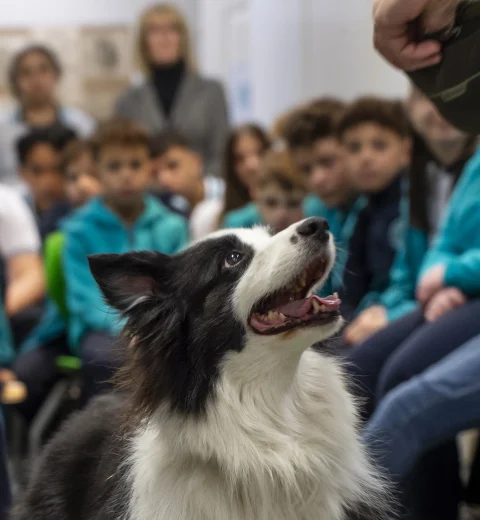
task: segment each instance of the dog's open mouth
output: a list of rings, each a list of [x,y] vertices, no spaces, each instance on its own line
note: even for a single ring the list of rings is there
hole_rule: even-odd
[[[255,333],[264,335],[278,334],[302,326],[329,324],[339,318],[339,310],[341,302],[336,294],[323,299],[314,295],[307,297],[311,290],[323,276],[328,264],[322,259],[316,259],[304,269],[300,275],[282,289],[255,305],[250,315],[249,324]]]

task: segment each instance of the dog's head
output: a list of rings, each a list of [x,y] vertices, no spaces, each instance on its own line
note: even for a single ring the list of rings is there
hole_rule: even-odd
[[[203,411],[208,400],[213,395],[224,357],[251,349],[248,359],[255,359],[255,351],[271,352],[272,356],[282,356],[282,351],[294,348],[307,349],[313,342],[325,339],[339,329],[339,300],[334,296],[322,299],[312,295],[326,280],[334,262],[335,254],[332,238],[325,220],[312,217],[273,236],[264,228],[219,231],[194,244],[179,254],[171,256],[150,252],[134,252],[121,255],[106,254],[89,257],[91,270],[107,301],[127,319],[126,334],[131,341],[125,373],[133,382],[132,389],[138,400],[137,406],[150,414],[165,400],[174,411],[193,414]]]

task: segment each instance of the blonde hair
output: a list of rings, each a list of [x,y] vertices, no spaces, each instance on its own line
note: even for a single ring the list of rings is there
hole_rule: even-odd
[[[185,62],[187,68],[191,71],[196,71],[196,61],[193,52],[191,41],[190,31],[185,17],[181,11],[174,5],[166,3],[152,5],[141,14],[137,36],[137,56],[136,58],[137,64],[143,73],[150,74],[151,66],[147,42],[147,28],[150,21],[153,16],[168,16],[172,17],[180,35],[180,56]]]

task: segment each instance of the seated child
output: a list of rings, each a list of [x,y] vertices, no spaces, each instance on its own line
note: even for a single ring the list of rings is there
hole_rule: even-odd
[[[62,154],[61,166],[64,182],[65,199],[54,205],[52,209],[45,214],[43,225],[43,235],[46,237],[51,233],[57,230],[62,219],[68,215],[72,210],[80,207],[93,197],[100,193],[100,187],[93,158],[92,144],[86,140],[79,140],[75,139],[67,144]]]
[[[152,183],[150,189],[150,193],[156,197],[160,202],[173,212],[178,214],[187,219],[189,218],[191,211],[190,205],[186,198],[181,195],[161,189],[158,183],[157,173],[161,165],[162,157],[164,153],[164,139],[165,133],[160,133],[151,137],[152,178]]]
[[[258,183],[256,193],[258,210],[264,223],[272,228],[274,232],[282,231],[291,225],[303,219],[303,201],[306,194],[305,186],[301,177],[294,164],[290,155],[287,151],[269,151],[260,166]]]
[[[410,158],[409,126],[401,103],[374,98],[362,98],[355,102],[346,110],[338,124],[338,136],[345,148],[349,183],[358,192],[366,195],[367,199],[366,205],[359,214],[348,245],[348,257],[345,268],[341,293],[343,316],[350,321],[359,311],[378,302],[381,293],[388,287],[390,270],[398,250],[402,246],[404,235],[404,227],[400,210],[405,181],[404,177]]]
[[[348,352],[346,367],[354,381],[352,387],[361,399],[365,419],[369,418],[378,406],[394,392],[408,386],[409,382],[426,380],[421,374],[446,357],[459,351],[462,346],[480,334],[480,276],[480,198],[480,153],[478,149],[467,165],[451,196],[436,237],[426,254],[420,269],[415,291],[419,304],[417,309],[401,317]],[[423,470],[421,475],[409,474],[408,479],[415,478],[415,482],[427,484],[431,492],[415,493],[423,512],[434,512],[429,518],[456,518],[457,500],[461,491],[455,442],[444,443],[434,442],[428,446],[428,464],[419,464],[415,470]],[[438,404],[443,396],[466,396],[466,385],[460,386],[454,369],[443,382],[427,376],[428,387],[434,392],[434,404]],[[415,408],[429,404],[429,396],[421,394],[422,403],[412,403],[412,409],[401,409],[410,419],[414,420]],[[421,413],[425,441],[431,432],[428,414]],[[445,501],[449,498],[454,498],[454,510],[448,515],[439,514],[445,509]],[[411,436],[407,442],[418,447],[418,438]],[[470,389],[477,387],[475,380],[471,379]],[[438,496],[442,496],[440,512],[438,508]],[[447,367],[459,361],[447,360]],[[452,471],[452,464],[455,460],[456,469]]]
[[[415,288],[423,259],[436,233],[442,216],[452,190],[461,176],[465,164],[474,153],[476,137],[468,135],[456,129],[443,119],[431,101],[416,89],[412,89],[406,103],[408,117],[414,130],[411,165],[409,169],[409,204],[404,204],[403,211],[408,224],[404,245],[398,253],[391,271],[389,286],[382,294],[378,304],[362,311],[346,335],[349,343],[358,344],[393,321],[416,309],[418,305],[415,295]]]
[[[151,250],[169,254],[175,253],[187,243],[188,229],[185,219],[169,211],[153,197],[146,194],[151,182],[150,140],[146,130],[129,120],[117,119],[104,124],[97,132],[93,140],[94,157],[102,190],[102,196],[91,201],[78,211],[65,225],[64,269],[66,282],[66,300],[69,314],[68,331],[70,347],[82,359],[85,374],[91,393],[101,389],[103,383],[109,379],[121,362],[121,353],[112,347],[121,329],[121,324],[116,316],[103,300],[101,293],[90,272],[87,257],[99,253],[123,253],[135,250]]]
[[[205,230],[212,231],[221,227],[250,227],[260,222],[258,213],[254,202],[259,166],[263,156],[267,152],[271,145],[269,137],[263,129],[257,125],[249,123],[232,130],[226,144],[224,162],[224,176],[226,184],[225,197],[221,202],[213,202],[203,205],[202,212]]]
[[[356,197],[345,180],[343,150],[336,137],[335,124],[343,108],[343,104],[337,100],[326,98],[302,106],[281,117],[274,130],[276,136],[281,138],[278,147],[287,146],[291,153],[297,170],[303,175],[307,188],[310,193],[304,200],[304,217],[317,216],[327,218],[335,235],[337,235],[334,222],[337,218],[336,204],[344,210],[349,209]],[[256,206],[251,204],[227,214],[223,222],[223,227],[231,228],[236,227],[250,227],[262,223],[261,217]],[[317,196],[321,194],[327,195],[331,208]]]
[[[359,212],[365,204],[365,200],[357,195],[349,181],[346,170],[346,156],[345,151],[336,134],[336,125],[345,108],[341,101],[331,98],[320,98],[292,112],[284,124],[284,136],[298,169],[302,172],[310,196],[306,198],[305,216],[320,216],[326,218],[337,243],[337,261],[331,277],[332,291],[339,291],[342,281],[348,243]]]
[[[17,144],[17,151],[21,174],[30,191],[30,204],[37,218],[38,225],[43,239],[45,235],[43,230],[45,215],[59,202],[65,200],[65,190],[64,181],[61,169],[61,154],[66,145],[75,138],[75,134],[70,130],[64,127],[55,127],[50,129],[35,129],[20,138]]]
[[[99,193],[101,188],[93,159],[93,149],[91,141],[75,140],[68,144],[63,152],[61,162],[62,172],[65,182],[66,201],[58,204],[51,211],[57,218],[51,220],[50,232],[45,239],[44,248],[44,262],[47,281],[47,300],[43,314],[39,323],[22,344],[20,352],[13,367],[16,376],[27,385],[28,393],[26,399],[16,408],[27,420],[31,420],[59,377],[55,362],[57,356],[70,354],[66,335],[68,318],[68,312],[65,301],[65,279],[63,273],[62,261],[65,236],[63,230],[57,230],[62,209],[64,218],[60,222],[65,223],[74,209],[78,209]]]
[[[155,157],[154,176],[154,181],[160,193],[174,195],[181,197],[186,201],[191,221],[195,221],[195,211],[201,203],[207,200],[220,200],[224,193],[224,183],[221,178],[210,176],[204,176],[203,161],[200,154],[194,149],[183,135],[169,131],[155,137],[153,144]],[[180,204],[175,204],[175,200],[170,198],[170,202],[181,208]]]

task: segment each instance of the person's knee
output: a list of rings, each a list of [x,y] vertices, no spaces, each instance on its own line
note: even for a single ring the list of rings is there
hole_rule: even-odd
[[[48,379],[52,378],[52,372],[55,372],[54,367],[54,363],[49,353],[40,348],[20,354],[14,362],[12,369],[18,379],[28,384],[32,380],[36,381]]]

